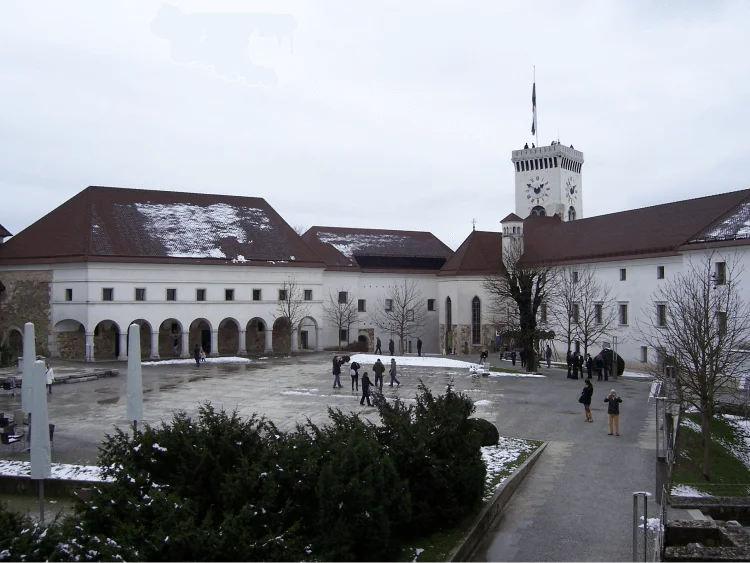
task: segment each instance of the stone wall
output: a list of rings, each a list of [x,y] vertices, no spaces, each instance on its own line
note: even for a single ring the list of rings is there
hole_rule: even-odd
[[[262,354],[265,349],[265,330],[258,330],[257,323],[253,323],[248,326],[246,334],[246,349],[248,354]]]
[[[495,335],[496,330],[494,325],[482,325],[482,335],[480,344],[472,344],[472,336],[471,325],[464,324],[458,325],[452,325],[453,337],[453,348],[452,353],[465,354],[463,353],[473,354],[478,353],[482,350],[486,349],[490,351],[494,351]],[[445,347],[446,325],[441,323],[439,331],[441,352],[446,352]]]
[[[224,326],[219,328],[218,333],[218,351],[220,355],[237,355],[239,348],[239,331],[236,324],[233,322],[229,322]]]
[[[10,328],[15,327],[23,330],[25,323],[30,322],[34,323],[35,327],[36,351],[38,355],[50,356],[48,342],[51,338],[52,332],[50,298],[52,275],[52,270],[19,271],[0,271],[0,282],[5,289],[0,291],[0,343],[4,343],[9,336]]]
[[[56,352],[58,356],[63,359],[78,360],[84,360],[86,348],[85,345],[85,334],[83,326],[80,324],[78,331],[64,332],[60,332],[56,333]],[[95,347],[94,353],[96,358],[97,351]]]
[[[95,330],[94,343],[94,356],[95,360],[110,360],[117,359],[119,332],[116,325],[102,321]]]
[[[291,353],[291,330],[289,321],[285,318],[279,318],[274,323],[273,327],[272,342],[273,352],[276,354],[287,354]]]

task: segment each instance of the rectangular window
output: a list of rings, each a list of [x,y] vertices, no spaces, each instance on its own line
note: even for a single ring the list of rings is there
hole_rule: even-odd
[[[716,285],[725,285],[727,276],[726,262],[716,262],[715,267],[716,268],[714,276],[714,280]]]
[[[234,301],[234,289],[225,289],[225,301]]]
[[[65,301],[72,301],[73,297],[73,290],[72,288],[68,288],[66,289],[65,290]]]
[[[206,289],[196,289],[196,301],[206,301]]]
[[[341,290],[338,294],[338,303],[341,304],[346,304],[348,300],[348,292],[342,291]]]
[[[572,318],[575,323],[579,323],[579,305],[577,304],[573,304],[572,313]]]
[[[620,281],[626,281],[626,270],[625,268],[621,268],[620,271]]]
[[[345,329],[341,329],[339,332],[339,340],[343,342],[348,342],[348,331]]]
[[[542,303],[540,306],[540,318],[541,322],[547,322],[547,307],[546,303]]]
[[[657,326],[661,327],[665,327],[667,324],[667,308],[666,304],[657,304],[656,307],[657,322]]]
[[[427,310],[430,311],[435,311],[435,299],[428,299],[427,302]]]
[[[278,301],[286,301],[288,297],[288,293],[286,289],[280,289],[278,292]]]
[[[555,168],[559,167],[558,166],[558,162],[557,157],[553,157],[554,165]]]
[[[146,289],[144,288],[136,288],[135,291],[135,300],[138,301],[145,301],[146,299]]]
[[[657,279],[664,279],[665,271],[665,270],[664,266],[658,266],[657,269]]]
[[[102,291],[102,301],[113,301],[113,288],[103,288]]]
[[[307,301],[312,301],[313,299],[313,291],[310,289],[305,289],[304,292],[304,300]]]
[[[393,305],[393,300],[391,299],[385,299],[385,310],[388,311],[392,311]]]
[[[594,315],[595,323],[598,324],[602,324],[603,320],[603,305],[600,303],[596,303],[594,306]]]
[[[716,313],[717,322],[717,326],[719,334],[723,336],[727,334],[727,313],[721,311]]]
[[[168,288],[166,291],[166,300],[169,301],[176,301],[176,295],[177,289],[175,288]]]
[[[366,312],[366,300],[362,299],[359,299],[358,302],[358,312]]]
[[[412,309],[411,309],[407,311],[407,320],[411,322],[413,322],[415,319],[415,311]]]
[[[627,325],[628,323],[628,305],[626,304],[619,304],[619,324],[622,325]]]
[[[255,301],[261,301],[261,290],[259,289],[253,289],[252,292],[252,300]]]
[[[578,271],[574,271],[573,274],[573,282],[576,283],[579,281],[579,273]]]
[[[640,361],[644,363],[648,363],[648,347],[646,346],[641,346],[640,349]]]

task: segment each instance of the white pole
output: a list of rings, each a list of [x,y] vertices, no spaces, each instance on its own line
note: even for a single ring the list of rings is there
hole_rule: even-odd
[[[538,134],[538,111],[536,105],[536,101],[535,103],[535,122],[536,146],[539,147]],[[535,64],[534,67],[534,75],[533,79],[534,83],[534,91],[535,89]]]

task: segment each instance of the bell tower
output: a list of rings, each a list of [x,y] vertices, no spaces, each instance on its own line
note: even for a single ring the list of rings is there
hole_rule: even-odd
[[[548,216],[559,215],[563,221],[583,218],[581,173],[584,160],[582,152],[554,141],[550,146],[525,148],[512,152],[512,160],[515,170],[515,213],[522,218],[535,214]]]

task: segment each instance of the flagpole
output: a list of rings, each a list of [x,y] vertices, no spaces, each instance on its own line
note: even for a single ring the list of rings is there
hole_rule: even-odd
[[[538,113],[535,112],[536,130],[535,135],[536,133],[536,146],[539,147],[538,134]],[[535,86],[535,66],[534,64],[533,71],[533,80]]]

